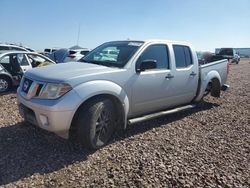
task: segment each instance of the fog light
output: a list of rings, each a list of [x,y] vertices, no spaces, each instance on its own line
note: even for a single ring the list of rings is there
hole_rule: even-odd
[[[40,114],[40,120],[43,126],[48,126],[49,125],[48,118],[47,116],[43,115]]]

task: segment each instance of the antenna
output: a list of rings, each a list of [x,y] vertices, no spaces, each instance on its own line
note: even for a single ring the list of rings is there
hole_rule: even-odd
[[[79,22],[78,29],[77,42],[77,46],[79,43],[80,31],[80,24]]]

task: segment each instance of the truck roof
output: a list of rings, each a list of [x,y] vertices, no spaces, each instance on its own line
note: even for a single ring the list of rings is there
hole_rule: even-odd
[[[152,43],[159,43],[163,42],[166,43],[177,44],[191,46],[191,44],[187,42],[183,41],[168,40],[166,39],[162,40],[164,39],[148,39],[144,40],[127,40],[133,42],[137,42]]]

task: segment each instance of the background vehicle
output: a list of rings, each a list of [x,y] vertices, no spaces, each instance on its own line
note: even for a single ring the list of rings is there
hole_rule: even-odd
[[[48,54],[48,57],[52,60],[57,63],[63,63],[65,59],[66,59],[69,54],[69,50],[65,48],[61,48],[63,49],[59,49],[55,51],[52,53]]]
[[[9,50],[18,51],[30,51],[31,49],[30,50],[23,47],[18,46],[14,45],[6,44],[0,44],[0,51],[5,51]]]
[[[240,57],[236,52],[234,48],[221,48],[218,53],[217,55],[223,57],[221,58],[225,58],[229,60],[231,62],[229,63],[234,63],[238,64],[240,61]]]
[[[90,50],[90,49],[85,48],[83,49],[79,49],[69,50],[68,55],[64,60],[64,62],[77,61],[85,56]]]
[[[46,130],[53,132],[62,137],[67,138],[72,134],[76,134],[80,142],[89,148],[96,149],[103,146],[111,137],[115,129],[125,129],[128,123],[134,123],[171,113],[195,107],[194,103],[200,101],[204,96],[210,92],[213,97],[220,97],[221,90],[225,90],[229,87],[224,83],[226,83],[228,71],[228,61],[225,59],[199,66],[196,53],[188,43],[167,41],[163,40],[151,40],[149,41],[118,41],[105,43],[88,53],[80,62],[60,64],[56,66],[53,65],[39,69],[33,69],[26,72],[19,87],[17,96],[20,103],[19,107],[21,114],[25,120]],[[106,53],[107,49],[113,49],[117,54],[110,53]]]
[[[55,64],[55,62],[54,62],[48,58],[40,54],[34,52],[16,51],[0,51],[0,63],[1,67],[0,72],[0,92],[5,92],[9,90],[12,86],[14,86],[18,85],[24,72],[25,72],[30,69],[35,67],[39,67],[51,64]]]
[[[48,56],[50,54],[58,50],[60,48],[45,48],[43,54],[44,55]]]
[[[18,81],[3,67],[0,63],[0,93],[8,91],[11,87],[11,86],[19,84],[18,83]],[[20,81],[20,78],[19,79]]]
[[[48,57],[57,63],[64,63],[72,61],[77,61],[86,55],[90,50],[86,48],[87,49],[77,49],[71,50],[66,48],[62,48],[48,55]]]

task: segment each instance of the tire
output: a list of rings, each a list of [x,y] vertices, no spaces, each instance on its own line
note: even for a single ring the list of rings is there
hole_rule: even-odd
[[[10,90],[11,86],[11,81],[8,77],[2,76],[0,76],[0,93],[6,92]]]
[[[76,132],[77,138],[82,145],[87,148],[91,150],[95,150],[100,148],[107,144],[107,143],[113,134],[115,129],[115,110],[113,102],[109,99],[105,98],[97,98],[87,103],[79,112],[76,124]]]

